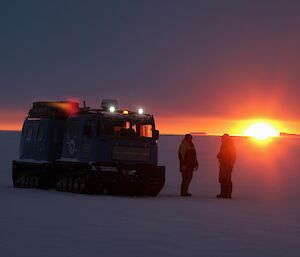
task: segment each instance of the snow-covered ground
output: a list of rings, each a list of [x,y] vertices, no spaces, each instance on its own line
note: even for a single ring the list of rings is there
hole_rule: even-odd
[[[233,177],[234,187],[233,199],[216,199],[215,195],[219,192],[218,175],[218,165],[216,157],[220,141],[218,137],[194,137],[200,166],[192,182],[190,190],[194,197],[188,198],[178,197],[180,178],[178,169],[177,150],[181,138],[176,136],[161,136],[159,143],[159,158],[160,164],[166,165],[167,175],[166,185],[160,195],[155,198],[120,197],[97,195],[84,195],[43,190],[13,189],[10,177],[11,160],[17,157],[19,133],[0,132],[0,257],[26,256],[31,257],[67,257],[114,256],[118,257],[163,256],[203,256],[207,257],[232,256],[273,256],[300,256],[300,157],[300,139],[278,139],[267,145],[259,145],[245,138],[235,138],[238,151],[238,157]]]

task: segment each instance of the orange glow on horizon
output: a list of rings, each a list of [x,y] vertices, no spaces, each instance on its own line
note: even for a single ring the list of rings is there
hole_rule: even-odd
[[[18,123],[18,122],[14,123],[4,123],[6,124],[0,123],[0,131],[21,131],[22,129],[22,124],[23,126],[22,122]]]
[[[265,140],[272,137],[277,137],[281,134],[280,133],[275,127],[268,123],[264,122],[257,122],[247,128],[243,133],[243,134],[247,136],[252,137],[258,140]]]
[[[184,134],[192,132],[213,135],[220,135],[226,133],[233,135],[245,135],[244,132],[248,127],[258,122],[265,122],[276,128],[278,132],[283,132],[296,134],[300,134],[300,121],[279,121],[268,119],[250,119],[238,120],[240,119],[232,120],[228,119],[204,117],[166,116],[155,115],[156,127],[160,132],[162,134]],[[4,112],[0,113],[0,130],[20,131],[24,120],[27,115],[26,111],[22,112],[15,111],[17,112]]]
[[[20,131],[22,128],[23,122],[26,116],[27,116],[27,112],[18,111],[12,112],[14,111],[8,111],[6,112],[0,112],[0,130],[11,131]]]
[[[283,132],[287,133],[300,134],[300,121],[283,121],[267,119],[254,119],[234,120],[217,118],[201,117],[186,117],[164,116],[166,117],[156,116],[156,127],[160,130],[161,134],[184,134],[192,132],[213,135],[221,135],[225,133],[228,133],[232,135],[237,135],[241,136],[245,135],[244,132],[248,127],[256,123],[260,122],[264,122],[271,125],[273,127],[279,132],[277,133]]]

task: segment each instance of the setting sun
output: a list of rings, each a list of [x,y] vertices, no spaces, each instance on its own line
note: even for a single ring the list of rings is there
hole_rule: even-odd
[[[264,140],[268,138],[273,137],[279,136],[279,131],[271,125],[267,123],[261,122],[260,122],[252,125],[245,130],[244,133],[247,136],[253,137],[259,140]]]

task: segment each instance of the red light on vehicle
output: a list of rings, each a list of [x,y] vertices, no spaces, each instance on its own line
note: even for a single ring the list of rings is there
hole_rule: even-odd
[[[76,102],[58,102],[60,103],[55,103],[54,105],[59,108],[63,110],[65,110],[63,111],[70,115],[72,114],[76,114],[77,113],[79,108],[79,104]]]

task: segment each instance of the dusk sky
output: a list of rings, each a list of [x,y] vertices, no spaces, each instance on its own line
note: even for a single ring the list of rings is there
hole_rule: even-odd
[[[106,98],[118,99],[120,107],[135,109],[142,105],[148,113],[154,113],[160,130],[164,133],[183,133],[193,131],[205,131],[209,133],[240,133],[239,128],[243,121],[251,119],[267,119],[278,123],[279,129],[293,133],[300,133],[300,32],[300,1],[246,1],[240,0],[178,1],[174,0],[146,1],[95,1],[28,1],[7,1],[0,1],[0,83],[1,87],[0,102],[0,129],[20,129],[24,118],[33,101],[74,99],[85,100],[91,107],[100,107],[101,99]]]

